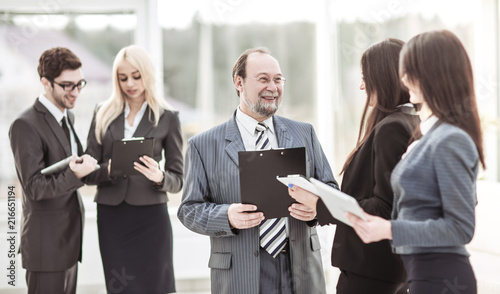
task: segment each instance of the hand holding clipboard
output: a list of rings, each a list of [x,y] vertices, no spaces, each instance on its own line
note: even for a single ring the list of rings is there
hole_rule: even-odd
[[[138,162],[141,163],[140,157],[146,155],[153,158],[154,138],[146,138],[140,137],[138,138],[133,138],[113,141],[111,159],[110,176],[116,177],[117,176],[121,176],[140,175],[141,173],[134,168],[134,162]]]
[[[288,194],[288,190],[276,181],[276,176],[284,176],[294,173],[306,174],[306,154],[304,146],[296,148],[276,149],[251,151],[242,151],[238,152],[239,162],[241,203],[257,205],[258,211],[263,212],[266,218],[286,217],[290,215],[288,208],[295,202]]]

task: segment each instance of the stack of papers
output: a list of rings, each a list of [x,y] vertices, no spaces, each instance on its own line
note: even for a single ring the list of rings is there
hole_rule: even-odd
[[[364,220],[365,220],[364,211],[359,205],[356,199],[351,196],[340,191],[320,181],[313,178],[308,179],[301,175],[294,174],[296,175],[290,175],[286,177],[277,177],[277,180],[288,186],[292,185],[297,186],[314,194],[321,198],[321,199],[333,217],[341,221],[350,226],[351,226],[346,216],[346,212],[349,212]]]

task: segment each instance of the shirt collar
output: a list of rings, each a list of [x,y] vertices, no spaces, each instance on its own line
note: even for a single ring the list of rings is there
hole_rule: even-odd
[[[411,103],[403,103],[405,104],[401,104],[396,107],[399,108],[406,107],[413,108],[414,108],[414,105]]]
[[[435,124],[439,119],[436,116],[432,115],[420,123],[420,128],[422,135],[426,135]]]
[[[253,118],[246,114],[241,111],[239,107],[238,106],[236,114],[236,118],[241,124],[250,134],[254,135],[256,127],[259,122]],[[276,132],[274,130],[273,117],[271,117],[261,122],[263,123],[267,126],[269,131],[273,134]]]
[[[145,101],[144,101],[140,109],[136,115],[136,119],[138,117],[142,117],[145,111],[147,106],[147,102]],[[127,118],[130,112],[130,107],[128,103],[125,103],[125,108],[124,117]]]
[[[67,116],[67,109],[64,109],[63,113],[59,108],[42,93],[39,97],[38,99],[41,104],[45,106],[50,113],[51,113],[58,123],[60,123],[63,118]]]
[[[396,107],[398,109],[402,112],[407,114],[414,115],[418,115],[413,104],[411,103],[404,103],[406,104],[401,104]]]

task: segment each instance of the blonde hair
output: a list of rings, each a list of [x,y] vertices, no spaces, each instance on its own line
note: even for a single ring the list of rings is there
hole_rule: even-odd
[[[139,71],[145,90],[145,100],[150,109],[149,114],[149,119],[157,126],[160,117],[165,109],[173,109],[164,99],[160,98],[156,87],[153,63],[147,52],[142,48],[136,45],[131,45],[121,49],[115,58],[113,65],[112,74],[113,86],[111,95],[107,100],[100,104],[96,114],[96,125],[95,133],[98,144],[102,144],[101,140],[109,126],[124,110],[126,100],[119,83],[118,74],[118,67],[122,61],[127,61]],[[152,121],[152,115],[155,120]]]

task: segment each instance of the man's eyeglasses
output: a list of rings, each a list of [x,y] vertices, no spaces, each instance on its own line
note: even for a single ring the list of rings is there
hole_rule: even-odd
[[[87,83],[85,80],[82,80],[76,84],[71,83],[67,84],[63,84],[52,81],[51,82],[56,84],[63,88],[63,90],[67,92],[71,92],[76,88],[77,88],[79,92],[82,88],[84,88]]]
[[[285,84],[286,80],[284,77],[277,77],[273,79],[272,80],[275,85],[280,86]],[[264,84],[269,84],[271,80],[268,78],[266,77],[262,77],[258,78],[252,78],[258,81],[259,83]]]

